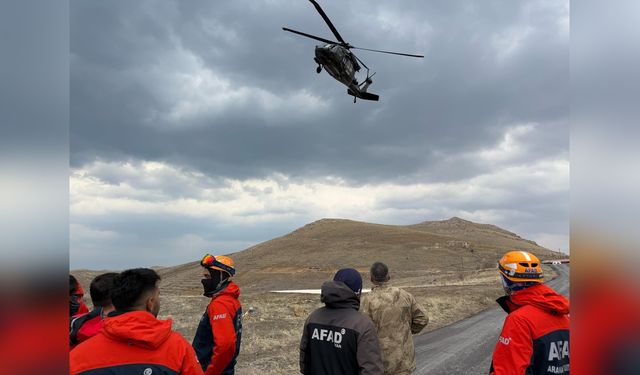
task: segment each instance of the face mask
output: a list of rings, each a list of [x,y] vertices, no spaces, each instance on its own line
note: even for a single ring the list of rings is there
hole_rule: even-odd
[[[224,277],[222,272],[215,270],[210,270],[211,277],[207,278],[201,279],[201,283],[202,283],[205,296],[210,297],[217,293],[226,287],[228,283],[228,278]]]

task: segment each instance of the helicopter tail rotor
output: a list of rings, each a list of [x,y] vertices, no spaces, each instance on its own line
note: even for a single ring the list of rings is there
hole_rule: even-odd
[[[366,82],[367,81],[371,81],[371,79],[376,73],[375,71],[373,74],[369,75],[367,74]]]

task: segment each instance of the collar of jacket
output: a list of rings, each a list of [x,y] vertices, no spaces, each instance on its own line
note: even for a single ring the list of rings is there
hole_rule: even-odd
[[[159,347],[162,343],[168,339],[171,334],[172,319],[160,320],[147,311],[135,311],[125,312],[121,311],[116,314],[110,314],[104,322],[103,333],[105,336],[113,340],[128,343],[128,344],[153,350]]]
[[[505,295],[496,299],[496,301],[503,310],[508,314],[516,310],[519,306],[514,305],[512,301],[511,302],[509,296]]]
[[[388,281],[383,281],[385,282],[377,282],[373,283],[372,281],[372,290],[381,289],[386,289],[391,287]]]
[[[569,302],[565,297],[559,294],[545,284],[538,284],[513,293],[509,296],[502,296],[495,301],[508,313],[510,313],[525,305],[531,305],[555,315],[563,315],[569,313]]]
[[[209,297],[213,299],[223,295],[229,295],[237,299],[239,298],[240,293],[240,289],[238,285],[233,282],[234,281],[229,280],[229,281],[225,287],[221,290],[214,294],[210,296]]]

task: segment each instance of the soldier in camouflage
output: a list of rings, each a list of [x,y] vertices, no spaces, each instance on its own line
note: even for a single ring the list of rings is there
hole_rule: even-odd
[[[371,279],[373,286],[371,293],[363,296],[360,311],[370,317],[377,329],[381,354],[386,375],[398,375],[411,374],[416,368],[415,353],[412,334],[417,334],[427,325],[429,320],[424,308],[416,302],[415,298],[409,293],[401,289],[388,285],[389,277],[388,267],[384,263],[376,262],[371,267]]]

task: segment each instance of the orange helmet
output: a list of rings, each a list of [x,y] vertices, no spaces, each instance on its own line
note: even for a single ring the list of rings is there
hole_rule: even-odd
[[[215,256],[210,254],[206,254],[202,259],[200,263],[202,267],[223,271],[229,274],[229,276],[233,276],[235,274],[235,270],[234,261],[229,257],[223,255]]]
[[[523,282],[528,283],[532,282],[539,283],[543,282],[544,280],[543,274],[539,259],[534,255],[529,252],[514,250],[508,252],[499,260],[498,265],[499,272],[507,279],[512,282],[521,283]]]

